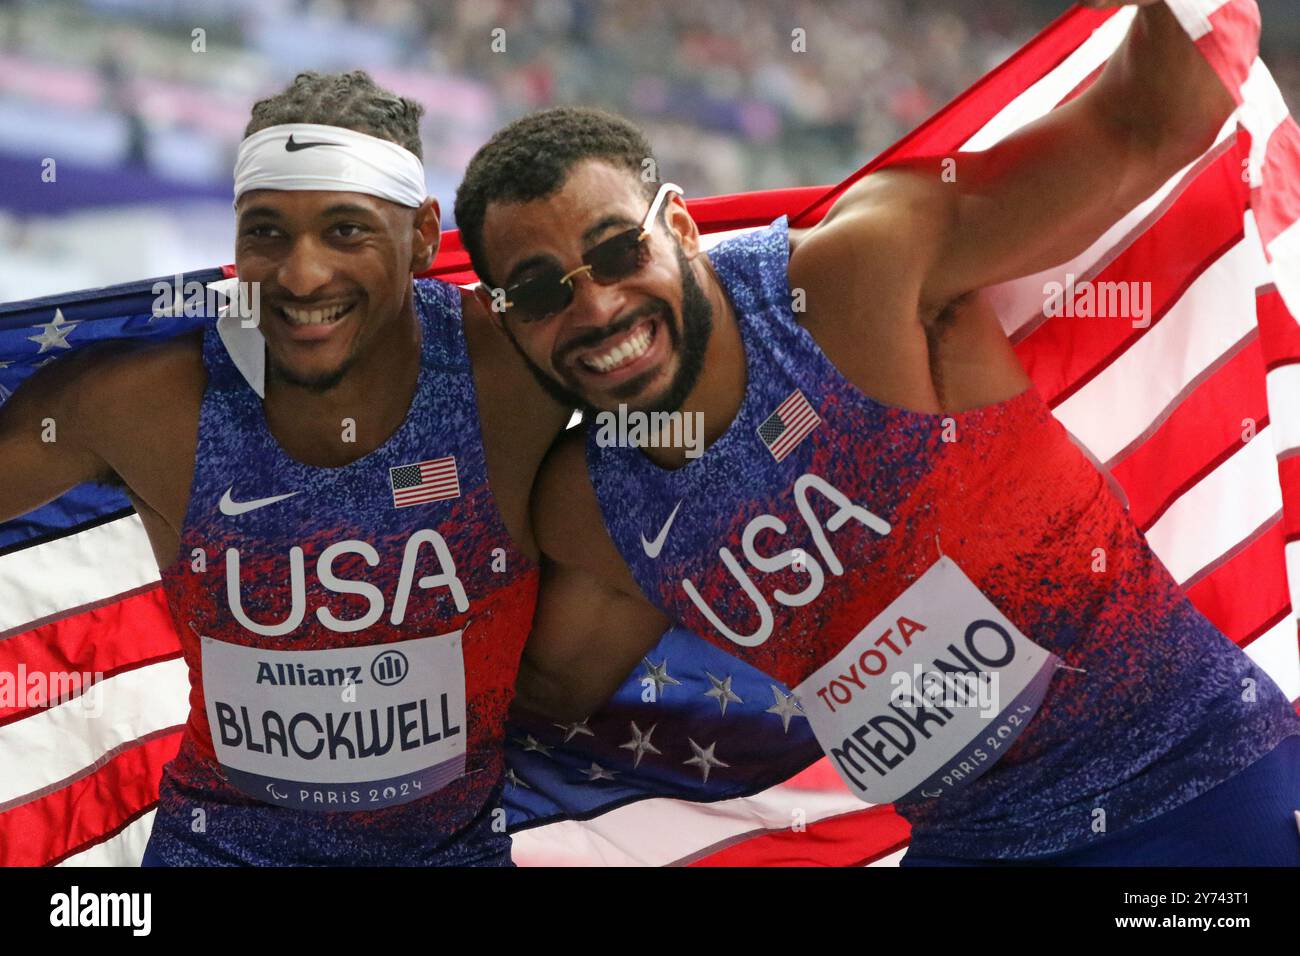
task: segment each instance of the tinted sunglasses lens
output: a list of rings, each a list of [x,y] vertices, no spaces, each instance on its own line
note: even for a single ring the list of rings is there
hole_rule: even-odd
[[[648,250],[645,243],[640,240],[640,229],[635,228],[606,239],[589,250],[583,258],[584,262],[592,267],[592,273],[595,278],[606,282],[625,278],[641,268],[648,257]]]
[[[536,321],[563,310],[572,300],[572,289],[570,285],[559,281],[562,274],[557,270],[526,280],[509,290],[508,298],[512,305],[510,311],[524,321]]]

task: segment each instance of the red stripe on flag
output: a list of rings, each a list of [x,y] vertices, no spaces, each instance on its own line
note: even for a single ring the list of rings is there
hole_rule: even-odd
[[[833,187],[791,219],[793,226],[808,226],[820,220],[836,199],[846,190],[865,176],[889,164],[917,157],[948,154],[969,140],[1019,95],[1062,63],[1101,25],[1119,10],[1075,7],[1066,12],[1006,60],[895,145],[887,149],[843,182]]]
[[[689,864],[695,867],[796,866],[863,866],[905,847],[910,839],[910,825],[889,806],[877,806],[810,823],[801,832],[788,827],[763,833],[719,850]]]
[[[1254,209],[1262,241],[1267,246],[1278,235],[1300,220],[1300,163],[1300,127],[1293,118],[1287,117],[1272,134],[1266,148],[1262,171],[1263,182],[1267,184],[1267,189],[1255,196]]]
[[[0,866],[31,866],[53,864],[97,843],[116,832],[156,802],[163,766],[175,756],[181,740],[181,728],[175,728],[120,753],[92,773],[66,786],[0,814],[0,832],[6,836],[0,843]]]
[[[26,673],[102,673],[105,679],[137,667],[180,656],[180,646],[161,586],[157,584],[143,591],[128,592],[128,596],[105,603],[96,603],[66,617],[58,618],[0,642],[0,671],[17,675],[19,663],[25,664]],[[44,702],[24,699],[24,706],[0,708],[0,726],[25,717],[41,707]]]
[[[1275,521],[1238,553],[1187,589],[1188,596],[1202,613],[1234,642],[1243,647],[1291,611],[1283,553],[1284,541],[1281,521]]]
[[[1097,275],[1087,277],[1094,282],[1151,282],[1150,325],[1136,329],[1129,318],[1062,317],[1043,323],[1014,347],[1045,400],[1054,408],[1069,398],[1153,327],[1182,296],[1189,286],[1227,250],[1242,239],[1246,193],[1240,178],[1241,147],[1228,150],[1204,170],[1157,223],[1139,237]],[[1241,204],[1226,197],[1239,193]]]
[[[1300,360],[1300,324],[1290,313],[1276,288],[1270,288],[1257,296],[1257,314],[1262,342],[1264,368],[1268,370]],[[1295,167],[1300,170],[1300,159]]]
[[[1196,45],[1222,80],[1238,105],[1242,102],[1239,86],[1245,81],[1257,50],[1261,28],[1259,11],[1255,0],[1231,0],[1209,16],[1211,31],[1197,40]]]
[[[1279,461],[1279,477],[1284,505],[1284,535],[1287,542],[1300,541],[1300,455],[1288,455]]]
[[[1182,492],[1243,445],[1243,419],[1254,420],[1256,434],[1268,424],[1267,407],[1259,338],[1252,333],[1242,346],[1174,402],[1149,431],[1108,465],[1112,476],[1122,484],[1129,498],[1132,518],[1145,532]]]
[[[849,789],[826,757],[822,757],[784,782],[782,786],[786,788],[818,791],[823,792],[837,792],[848,793]]]

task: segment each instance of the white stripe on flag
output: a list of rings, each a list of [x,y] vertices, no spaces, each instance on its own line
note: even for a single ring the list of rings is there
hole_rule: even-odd
[[[1126,8],[1117,12],[1097,28],[1087,40],[1063,60],[1061,64],[1012,100],[962,146],[962,151],[982,151],[1019,129],[1049,112],[1080,83],[1107,60],[1122,42],[1136,13],[1136,8]]]
[[[1202,273],[1164,317],[1091,381],[1054,410],[1058,417],[1103,462],[1109,462],[1144,432],[1194,380],[1257,327],[1255,287],[1271,281],[1253,225],[1247,227],[1247,236]],[[1063,322],[1129,323],[1130,319],[1122,318],[1060,318]]]
[[[0,633],[71,608],[102,600],[159,580],[158,567],[139,517],[133,514],[75,534],[8,554],[0,558],[0,581],[5,582],[4,600],[0,601]]]
[[[1258,57],[1253,63],[1240,91],[1244,101],[1235,115],[1251,134],[1251,144],[1249,162],[1250,185],[1257,188],[1263,184],[1262,172],[1269,142],[1277,128],[1288,118],[1289,112],[1281,91],[1264,63]]]
[[[1288,613],[1282,620],[1247,646],[1246,652],[1255,663],[1259,665],[1280,688],[1289,700],[1300,698],[1300,647],[1297,640],[1298,618]]]
[[[1266,389],[1269,408],[1284,413],[1271,417],[1275,451],[1279,455],[1300,451],[1300,364],[1288,364],[1268,372],[1266,376]]]
[[[1146,534],[1148,543],[1181,585],[1232,549],[1281,511],[1282,501],[1270,426],[1264,429],[1174,502]]]
[[[661,866],[675,864],[710,848],[758,831],[787,830],[796,818],[795,811],[803,811],[807,824],[848,812],[865,810],[869,805],[844,792],[825,793],[777,785],[754,796],[702,805],[668,798],[648,799],[620,807],[585,823],[563,821],[528,830],[514,835],[514,859],[517,864],[531,866]]]
[[[1234,0],[1167,0],[1167,4],[1180,23],[1194,41],[1212,32],[1210,17],[1218,10]]]
[[[24,802],[52,785],[80,775],[111,751],[156,731],[185,723],[189,711],[187,667],[182,659],[175,659],[142,667],[108,678],[77,698],[0,727],[0,766],[6,770],[0,777],[0,807],[14,801]],[[97,705],[103,710],[96,716],[89,708]]]
[[[1274,264],[1274,281],[1288,307],[1292,314],[1300,318],[1300,220],[1286,228],[1273,239],[1267,247]]]

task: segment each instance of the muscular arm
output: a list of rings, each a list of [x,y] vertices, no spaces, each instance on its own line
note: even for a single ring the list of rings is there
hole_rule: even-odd
[[[858,242],[879,249],[880,229],[869,221],[888,208],[903,233],[888,239],[888,246],[915,276],[920,314],[933,314],[973,290],[1041,270],[1076,256],[1103,234],[1106,229],[1209,147],[1233,108],[1231,96],[1164,3],[1145,0],[1127,36],[1093,85],[1079,96],[981,153],[959,153],[945,167],[945,156],[906,162],[865,178],[843,195],[818,228],[839,233],[839,244]]]
[[[533,516],[539,544],[547,555],[533,629],[523,655],[518,681],[516,706],[564,722],[584,719],[606,702],[671,624],[666,617],[643,598],[605,529],[597,501],[587,477],[581,436],[571,434],[562,439],[545,463],[533,497]]]
[[[517,545],[534,560],[539,557],[529,514],[529,497],[543,459],[572,412],[558,403],[541,388],[514,351],[504,333],[493,327],[490,319],[472,294],[462,296],[464,325],[471,357],[490,483],[507,528]]]
[[[89,347],[36,372],[0,409],[0,522],[28,512],[85,481],[122,481],[142,518],[161,567],[171,561],[188,497],[200,404],[206,380],[196,335],[187,335],[159,344],[115,343]]]

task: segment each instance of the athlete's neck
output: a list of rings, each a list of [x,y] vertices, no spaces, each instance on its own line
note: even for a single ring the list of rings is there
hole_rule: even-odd
[[[732,305],[706,256],[702,255],[696,277],[704,290],[712,309],[712,329],[699,377],[679,409],[685,415],[701,414],[703,429],[703,449],[707,448],[725,432],[739,412],[744,399],[747,380],[746,356],[738,322]],[[675,469],[687,463],[687,447],[644,447],[642,452],[662,468]]]
[[[315,467],[340,467],[367,455],[388,440],[405,419],[415,394],[421,362],[422,329],[415,311],[413,292],[408,293],[397,320],[384,323],[337,384],[326,391],[308,389],[268,372],[263,408],[269,430],[288,455]]]

